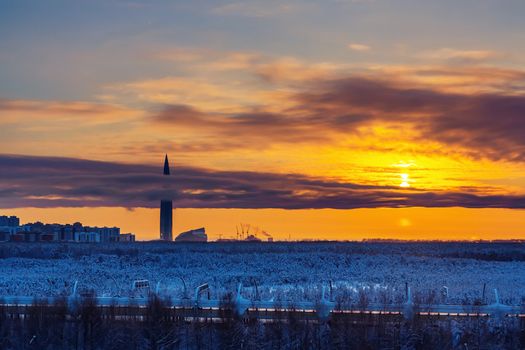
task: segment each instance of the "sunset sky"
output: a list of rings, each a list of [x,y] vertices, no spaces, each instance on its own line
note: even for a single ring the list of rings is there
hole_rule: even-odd
[[[490,239],[525,238],[525,4],[524,0],[475,0],[175,1],[20,1],[0,1],[0,215],[18,215],[23,222],[36,221],[118,226],[142,239],[159,238],[159,199],[171,196],[174,201],[174,233],[204,225],[210,238],[232,237],[240,221],[261,227],[279,239],[346,239],[381,238],[424,239]],[[170,157],[172,177],[162,177],[164,154]]]

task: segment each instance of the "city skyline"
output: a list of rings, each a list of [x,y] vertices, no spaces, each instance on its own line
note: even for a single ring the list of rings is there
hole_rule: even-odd
[[[424,2],[413,0],[383,1],[261,1],[149,2],[123,1],[72,3],[63,0],[48,4],[24,1],[1,4],[0,23],[0,215],[16,215],[25,221],[65,222],[82,221],[89,225],[113,225],[137,234],[138,240],[159,238],[159,200],[173,199],[173,233],[205,226],[210,239],[235,235],[235,226],[243,221],[262,227],[278,239],[349,239],[378,238],[423,239],[525,239],[525,52],[523,47],[525,3],[517,0],[452,1]],[[174,164],[169,178],[160,174],[159,163],[166,153]]]

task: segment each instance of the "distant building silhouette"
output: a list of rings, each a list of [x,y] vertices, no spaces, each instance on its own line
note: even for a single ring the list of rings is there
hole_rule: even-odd
[[[175,239],[176,242],[207,242],[207,236],[205,232],[205,228],[203,227],[201,228],[195,229],[183,232],[178,235]]]
[[[167,241],[172,241],[172,224],[173,226],[172,217],[172,212],[173,208],[171,199],[162,199],[160,207],[160,239]],[[167,176],[170,175],[169,163],[167,153],[165,158],[163,175]]]
[[[19,218],[15,216],[0,216],[0,226],[3,227],[15,227],[19,226],[20,222]]]
[[[78,222],[71,224],[49,224],[40,222],[28,223],[22,225],[13,226],[19,222],[19,219],[15,217],[6,217],[4,216],[0,218],[0,224],[8,223],[10,226],[0,226],[0,241],[33,242],[47,242],[51,241],[72,242],[97,242],[104,243],[124,241],[134,241],[134,234],[121,235],[119,227],[109,227],[85,226]],[[9,219],[10,221],[4,221]]]
[[[121,234],[119,227],[110,227],[84,226],[81,222],[76,222],[72,224],[49,224],[38,221],[33,223],[27,223],[20,226],[20,219],[15,216],[0,216],[0,242],[6,241],[25,242],[48,242],[52,241],[69,242],[80,242],[105,243],[125,241],[126,242],[135,242],[135,235],[131,233]]]

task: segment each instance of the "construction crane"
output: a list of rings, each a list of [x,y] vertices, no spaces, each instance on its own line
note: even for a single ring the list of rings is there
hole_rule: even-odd
[[[260,236],[266,237],[268,241],[273,241],[273,237],[268,233],[266,231],[262,230],[257,226],[249,224],[244,223],[240,223],[240,225],[236,226],[237,232],[237,240],[249,240],[253,241],[260,240]]]

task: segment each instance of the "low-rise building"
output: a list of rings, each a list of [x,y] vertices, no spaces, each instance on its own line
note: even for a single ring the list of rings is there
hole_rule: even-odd
[[[101,237],[99,232],[75,232],[74,236],[75,240],[75,242],[92,243],[96,243],[101,242]]]
[[[18,217],[14,216],[0,216],[0,227],[5,227],[3,226],[10,227],[16,227],[20,226],[20,221]]]
[[[6,231],[4,231],[0,229],[0,242],[5,242],[10,241],[11,237],[11,236],[10,232]]]
[[[20,221],[18,217],[14,216],[7,216],[3,215],[5,216],[0,216],[0,231],[9,233],[11,235],[15,234],[20,231]]]
[[[135,235],[132,233],[124,233],[119,235],[119,242],[135,242]]]
[[[126,234],[121,239],[120,228],[116,227],[96,227],[84,226],[79,221],[72,224],[46,224],[38,221],[20,226],[20,220],[14,216],[0,216],[0,241],[47,241],[78,242],[114,242],[125,241],[134,242],[136,237],[132,234]]]

